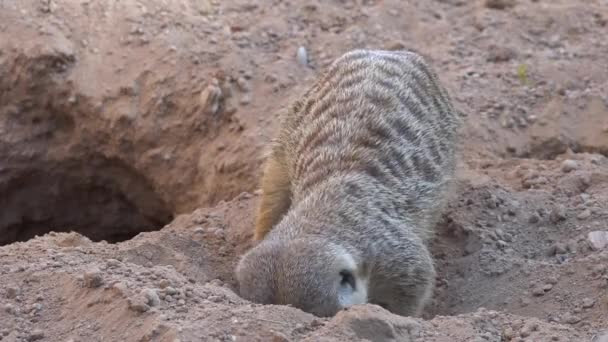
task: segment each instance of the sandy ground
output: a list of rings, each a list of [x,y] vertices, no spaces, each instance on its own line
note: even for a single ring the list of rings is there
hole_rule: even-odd
[[[574,341],[608,342],[608,30],[608,0],[540,0],[322,1],[160,0],[138,1],[0,0],[0,341]],[[373,305],[357,306],[326,320],[290,307],[257,305],[241,299],[234,290],[233,270],[238,257],[250,247],[254,211],[259,199],[257,184],[264,146],[276,131],[276,114],[310,85],[321,69],[346,50],[359,48],[412,49],[428,58],[467,120],[462,133],[463,149],[456,190],[431,245],[439,272],[434,301],[420,318],[399,317]],[[306,58],[296,57],[299,46],[306,50]]]

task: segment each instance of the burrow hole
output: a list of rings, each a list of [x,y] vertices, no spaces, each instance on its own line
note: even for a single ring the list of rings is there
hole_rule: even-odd
[[[120,160],[96,156],[79,160],[66,160],[59,162],[33,162],[28,165],[8,166],[0,170],[0,225],[0,246],[19,241],[25,241],[52,231],[57,232],[75,231],[95,241],[103,240],[114,243],[130,239],[141,232],[159,230],[173,219],[171,207],[160,197],[146,178]]]

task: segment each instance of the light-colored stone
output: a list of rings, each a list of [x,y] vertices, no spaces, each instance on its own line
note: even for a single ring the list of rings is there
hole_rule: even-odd
[[[608,231],[593,231],[589,233],[588,234],[588,239],[591,244],[591,245],[595,250],[599,250],[604,249],[607,245],[608,247]]]

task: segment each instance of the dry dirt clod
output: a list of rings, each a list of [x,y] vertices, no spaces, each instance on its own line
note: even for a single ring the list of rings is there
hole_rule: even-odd
[[[20,290],[18,287],[10,286],[6,288],[6,297],[10,299],[13,299],[19,295],[20,295]]]
[[[17,315],[18,313],[18,309],[12,304],[6,304],[4,307],[4,311],[10,314]]]
[[[579,165],[577,161],[567,159],[569,160],[564,160],[561,165],[561,168],[562,172],[567,173],[568,173],[575,170],[579,168]]]
[[[209,83],[205,89],[201,93],[200,98],[200,102],[205,111],[210,114],[216,114],[219,110],[221,103],[223,100],[223,93],[220,87],[218,78],[213,78]]]
[[[109,268],[113,268],[117,267],[122,263],[118,260],[116,259],[108,259],[106,262],[107,267]]]
[[[170,286],[170,284],[169,280],[165,279],[161,279],[159,283],[159,287],[162,289],[165,289]]]
[[[498,63],[507,62],[512,59],[515,58],[516,54],[514,50],[510,48],[501,46],[492,46],[488,54],[487,61],[494,63]]]
[[[33,331],[28,335],[27,340],[28,341],[35,341],[42,340],[45,336],[44,332],[38,329]]]
[[[488,8],[502,10],[516,6],[515,5],[516,0],[486,0],[484,5]]]
[[[586,220],[591,217],[592,213],[590,209],[585,209],[577,215],[577,218],[580,220]]]
[[[564,315],[563,320],[566,323],[570,324],[574,324],[578,323],[583,319],[578,316],[571,313],[568,313]]]
[[[154,307],[160,305],[160,299],[156,291],[152,289],[146,289],[142,290],[141,295],[145,297],[147,301],[146,304],[150,306],[150,307]]]
[[[595,300],[594,300],[591,298],[584,298],[582,301],[582,307],[586,309],[593,307],[595,304]]]
[[[555,206],[549,215],[549,220],[554,224],[556,224],[562,221],[566,220],[566,216],[564,207],[559,206]]]
[[[83,275],[84,285],[87,287],[92,288],[96,288],[102,286],[104,282],[103,279],[101,271],[97,268],[91,268],[90,270],[86,271]]]

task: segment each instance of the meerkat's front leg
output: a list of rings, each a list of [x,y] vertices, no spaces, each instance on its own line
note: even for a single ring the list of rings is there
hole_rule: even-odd
[[[281,148],[274,148],[265,165],[262,181],[262,189],[263,193],[261,203],[258,209],[254,236],[254,240],[258,241],[263,239],[282,218],[288,210],[291,204],[291,196],[290,181],[286,165],[284,153]]]

